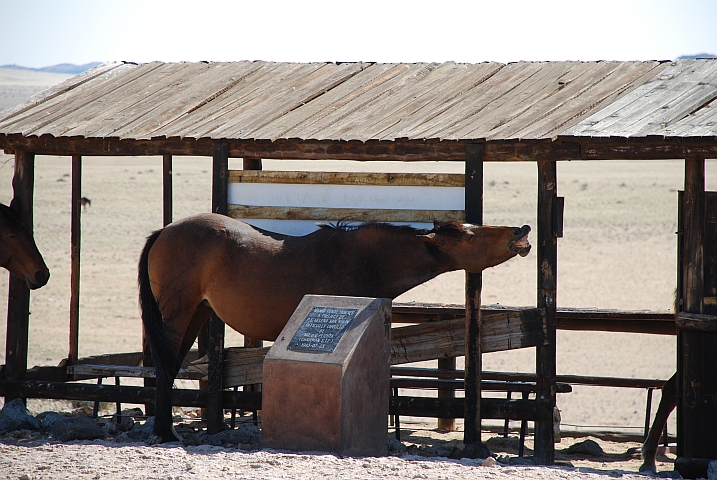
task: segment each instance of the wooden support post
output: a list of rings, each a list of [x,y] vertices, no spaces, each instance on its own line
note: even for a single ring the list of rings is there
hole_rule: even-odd
[[[82,156],[73,154],[72,159],[71,216],[71,283],[70,306],[69,343],[68,364],[73,365],[79,357],[79,343],[80,287],[80,270],[81,222],[81,213],[82,169]]]
[[[262,159],[258,158],[243,158],[243,170],[262,170]],[[263,347],[263,341],[258,339],[254,339],[249,337],[244,337],[244,347],[251,348],[259,348]],[[252,385],[252,390],[258,390],[260,386],[258,385]]]
[[[26,376],[29,332],[29,314],[30,292],[24,280],[10,275],[9,280],[9,286],[6,334],[5,379],[10,380],[24,380]],[[14,175],[12,183],[13,189],[13,198],[10,206],[18,212],[24,225],[32,232],[33,228],[34,157],[34,153],[17,150],[15,154]],[[6,403],[18,396],[8,394],[5,398]]]
[[[443,358],[438,360],[438,370],[456,371],[456,357],[450,357],[448,358]],[[438,430],[447,431],[454,431],[456,428],[454,418],[438,418],[437,425]],[[451,386],[439,386],[438,391],[438,398],[455,398],[455,387]]]
[[[468,444],[481,441],[481,373],[482,369],[481,346],[481,314],[480,310],[482,282],[482,273],[466,273],[466,292],[465,391],[465,410],[464,443]],[[483,220],[483,144],[466,144],[465,174],[465,210],[466,222],[482,226]]]
[[[717,398],[715,394],[717,387],[717,334],[684,329],[678,336],[678,452],[676,467],[694,459],[717,459]],[[704,314],[705,276],[706,209],[705,180],[705,159],[685,159],[685,188],[683,196],[682,280],[683,296],[683,313]]]
[[[536,347],[537,399],[547,401],[552,412],[556,404],[556,316],[557,304],[556,300],[557,286],[557,234],[554,230],[554,203],[557,197],[557,166],[555,161],[538,161],[538,222],[537,275],[538,279],[537,306],[545,309],[547,330],[545,345]],[[537,465],[554,465],[554,437],[552,415],[551,421],[535,421],[534,460]]]
[[[209,434],[219,433],[222,429],[223,419],[222,393],[223,389],[223,370],[222,366],[224,342],[225,326],[223,322],[216,314],[212,314],[203,331],[205,331],[205,349],[208,359],[208,380],[206,386],[208,390],[208,401],[205,418],[207,423],[207,430]],[[212,212],[227,215],[228,201],[228,151],[226,143],[214,143],[213,168],[212,201]]]

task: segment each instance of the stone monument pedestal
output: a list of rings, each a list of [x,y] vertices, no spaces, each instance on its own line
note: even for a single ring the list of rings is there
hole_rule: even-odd
[[[379,456],[387,454],[388,405],[390,373],[389,369],[391,312],[391,300],[354,297],[342,297],[306,295],[265,357],[262,394],[262,447],[298,451],[323,451],[345,456]]]

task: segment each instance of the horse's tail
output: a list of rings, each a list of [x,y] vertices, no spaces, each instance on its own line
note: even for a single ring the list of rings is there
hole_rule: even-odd
[[[171,398],[171,390],[174,379],[178,353],[170,346],[165,330],[165,326],[158,303],[152,292],[149,278],[148,259],[150,251],[163,229],[161,229],[152,233],[148,238],[142,251],[138,265],[139,304],[146,337],[150,347],[157,380],[156,385],[158,390],[163,389],[161,393],[157,392],[159,398]]]

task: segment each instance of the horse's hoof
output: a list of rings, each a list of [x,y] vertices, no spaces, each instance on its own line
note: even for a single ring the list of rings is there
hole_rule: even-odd
[[[646,462],[640,466],[639,471],[640,472],[652,472],[653,474],[657,474],[657,470],[655,461],[650,464]]]

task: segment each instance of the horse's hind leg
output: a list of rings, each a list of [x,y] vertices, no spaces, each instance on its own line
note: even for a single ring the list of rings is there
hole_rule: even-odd
[[[665,425],[672,410],[676,407],[677,379],[676,372],[663,386],[661,398],[653,423],[642,447],[642,453],[643,463],[639,469],[640,472],[645,471],[657,472],[655,459],[659,442],[661,436]]]
[[[155,433],[161,442],[171,441],[179,438],[173,427],[171,393],[174,382],[187,354],[191,348],[201,328],[212,313],[212,309],[207,304],[199,304],[189,321],[165,321],[165,325],[173,324],[168,336],[169,344],[173,354],[166,356],[168,361],[162,374],[158,371],[156,388],[157,396],[155,419]]]

